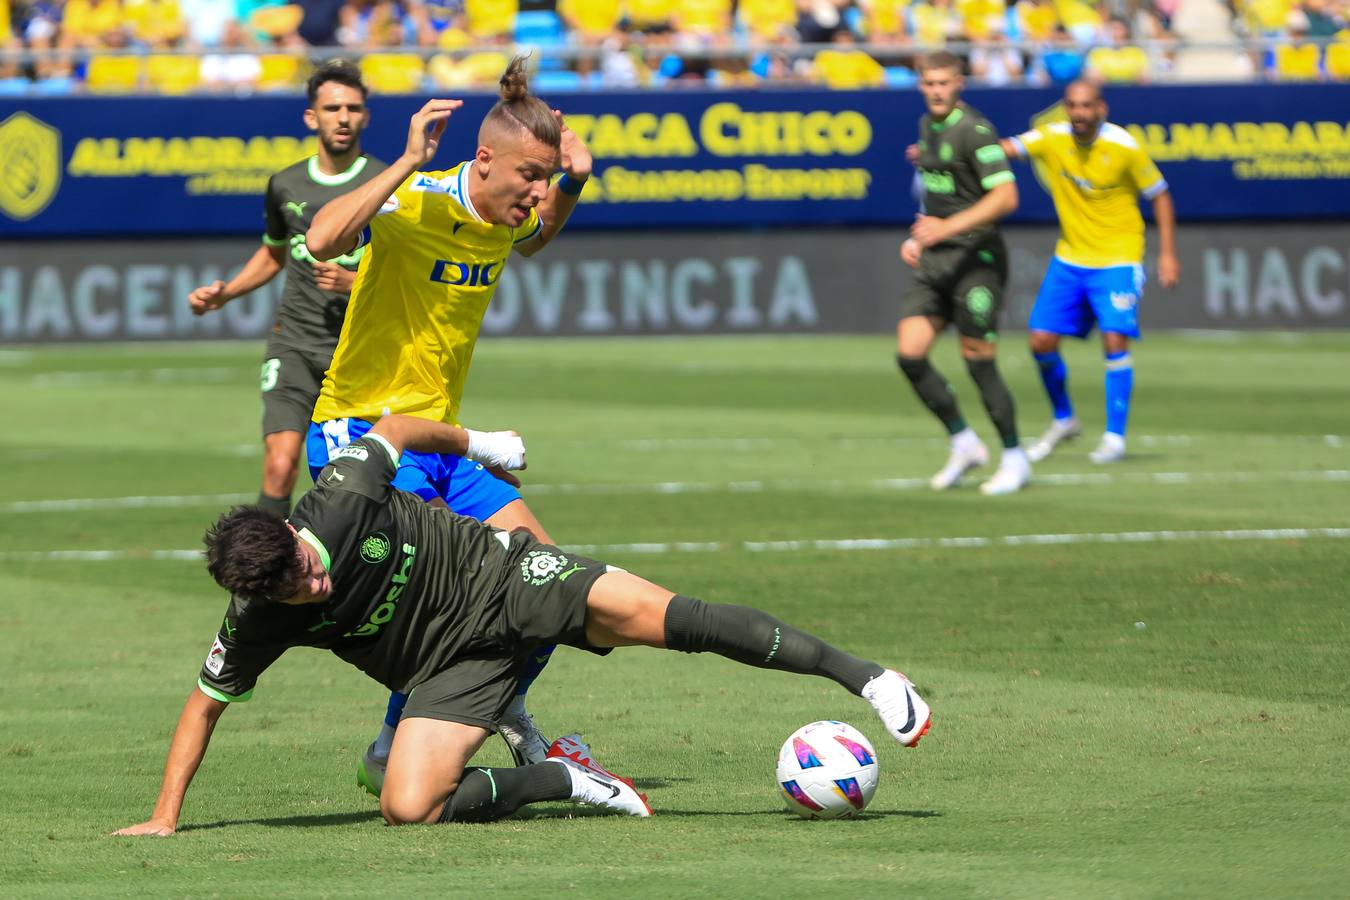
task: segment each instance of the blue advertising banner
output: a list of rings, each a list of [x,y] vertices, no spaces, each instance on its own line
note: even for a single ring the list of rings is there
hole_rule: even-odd
[[[817,90],[724,92],[682,91],[549,95],[597,157],[597,171],[571,224],[578,227],[622,229],[744,226],[903,225],[915,215],[911,167],[903,157],[923,110],[918,92]],[[262,230],[262,195],[268,175],[313,152],[313,140],[302,123],[303,98],[83,98],[0,99],[0,237],[256,234]],[[1112,120],[1128,128],[1162,167],[1183,220],[1344,218],[1350,203],[1350,85],[1254,85],[1125,87],[1108,90]],[[1059,97],[1047,89],[971,90],[965,96],[1005,134],[1018,133]],[[401,151],[408,121],[423,97],[372,97],[373,122],[364,142],[368,151],[389,160]],[[494,98],[471,94],[452,122],[437,162],[447,168],[473,154],[478,123]],[[1021,221],[1052,222],[1054,210],[1026,168],[1018,168],[1022,191]]]

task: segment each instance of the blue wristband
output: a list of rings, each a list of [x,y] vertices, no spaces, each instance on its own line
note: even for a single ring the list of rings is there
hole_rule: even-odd
[[[582,192],[587,180],[575,180],[569,175],[564,173],[557,183],[559,190],[564,193],[573,196],[577,196]]]

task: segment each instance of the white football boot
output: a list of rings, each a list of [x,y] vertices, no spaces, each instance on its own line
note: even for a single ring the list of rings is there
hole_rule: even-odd
[[[890,734],[905,747],[915,747],[931,727],[931,713],[928,704],[919,697],[912,684],[905,676],[894,670],[887,670],[869,681],[862,689],[861,696],[871,704]]]
[[[548,756],[549,742],[538,729],[532,717],[525,709],[525,696],[517,696],[512,701],[498,724],[499,732],[508,745],[516,766],[531,764],[541,762]]]
[[[1122,461],[1126,455],[1126,446],[1124,437],[1110,432],[1105,432],[1098,446],[1089,454],[1089,460],[1096,464],[1108,464]]]
[[[977,437],[967,441],[953,440],[951,451],[946,464],[930,481],[931,488],[936,491],[946,490],[956,485],[968,471],[988,464],[989,454],[986,447]]]
[[[1015,493],[1023,489],[1030,482],[1031,470],[1026,453],[1019,448],[1004,449],[999,467],[991,477],[980,486],[981,493],[987,496],[995,496]]]
[[[1049,457],[1060,443],[1073,440],[1080,436],[1082,431],[1079,421],[1075,418],[1055,419],[1043,434],[1026,449],[1027,457],[1032,462],[1039,462]]]
[[[645,798],[627,781],[605,771],[583,765],[569,758],[560,757],[547,760],[561,765],[567,769],[572,781],[572,800],[582,804],[600,807],[639,817],[648,817],[652,815],[652,811]]]
[[[574,733],[560,737],[548,747],[547,758],[552,760],[567,759],[603,775],[621,780],[631,787],[635,787],[632,781],[606,769],[594,760],[590,747],[582,739],[580,734]]]

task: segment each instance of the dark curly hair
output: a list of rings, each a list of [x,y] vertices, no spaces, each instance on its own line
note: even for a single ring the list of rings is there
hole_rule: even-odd
[[[363,98],[368,97],[369,90],[364,83],[360,69],[351,61],[339,58],[324,63],[317,68],[308,79],[306,86],[308,101],[311,106],[315,103],[320,87],[325,83],[334,82],[353,88],[361,92]]]
[[[294,595],[300,587],[301,567],[295,538],[282,518],[258,506],[237,506],[222,515],[204,534],[207,569],[218,584],[235,595],[250,602],[275,602]]]

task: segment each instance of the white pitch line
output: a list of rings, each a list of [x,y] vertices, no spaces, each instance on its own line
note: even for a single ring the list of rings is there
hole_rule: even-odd
[[[75,386],[89,384],[115,384],[144,383],[163,384],[222,383],[245,377],[245,370],[233,367],[190,367],[186,368],[170,368],[70,371],[57,371],[34,374],[27,379],[30,387],[48,387]]]
[[[569,545],[565,550],[599,556],[624,553],[652,555],[730,551],[761,552],[833,551],[838,552],[931,549],[959,549],[1056,545],[1163,543],[1190,541],[1262,541],[1316,539],[1350,539],[1350,527],[1291,528],[1024,534],[1020,535],[839,539],[808,539],[755,542],[688,542]],[[0,562],[88,561],[199,561],[203,551],[190,550],[72,550],[0,552]]]
[[[186,508],[224,504],[236,504],[256,499],[256,495],[242,494],[219,494],[211,495],[146,496],[18,501],[0,505],[0,513],[12,514],[19,513],[76,512],[111,509],[135,509]]]
[[[833,492],[853,490],[896,491],[901,492],[927,490],[930,482],[925,478],[894,478],[856,481],[819,479],[785,479],[709,482],[545,483],[525,486],[525,496],[591,496],[711,494],[716,493]],[[1315,483],[1350,482],[1350,470],[1300,470],[1277,472],[1052,473],[1035,476],[1034,483],[1059,486],[1098,486],[1116,484],[1184,485],[1189,484],[1249,484],[1278,482]],[[118,509],[188,508],[246,503],[254,497],[248,494],[215,494],[31,500],[0,504],[0,514],[63,513]]]

